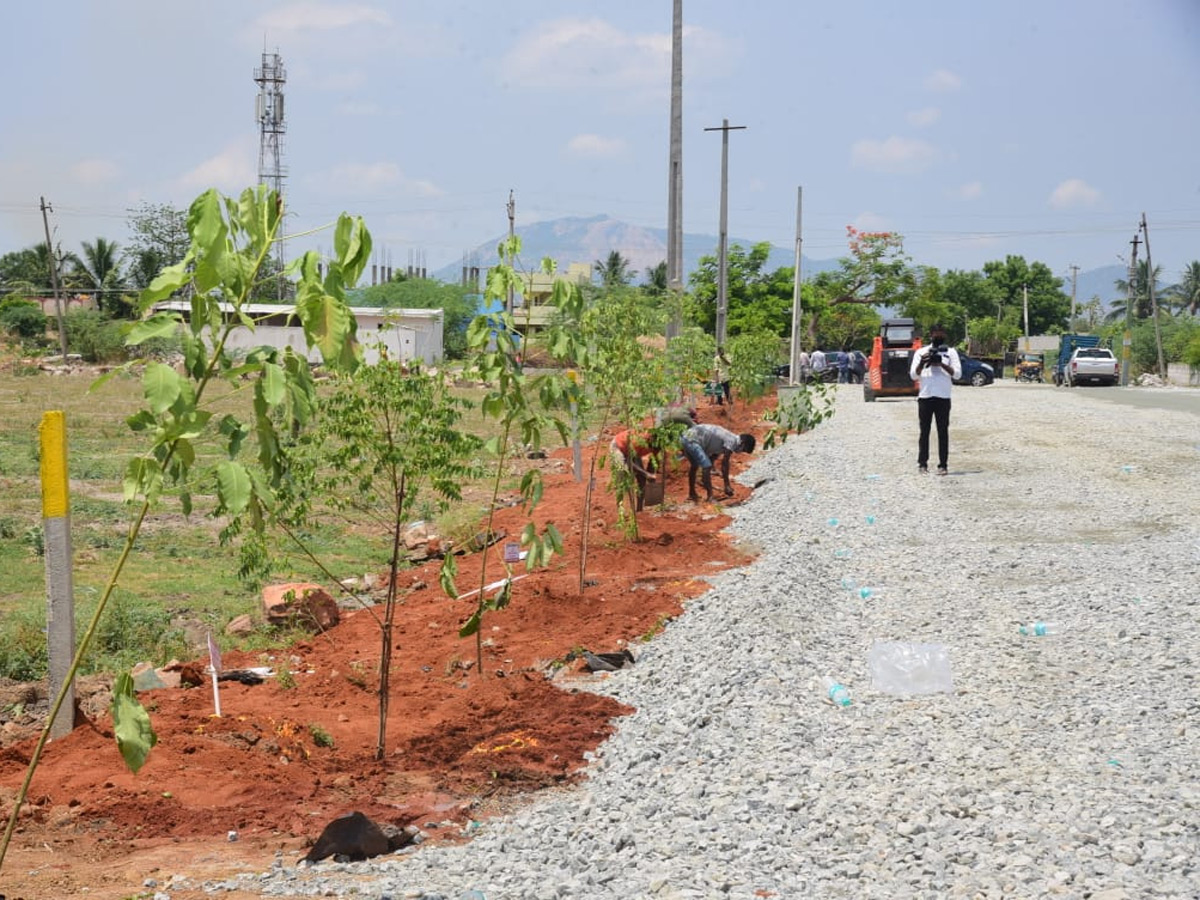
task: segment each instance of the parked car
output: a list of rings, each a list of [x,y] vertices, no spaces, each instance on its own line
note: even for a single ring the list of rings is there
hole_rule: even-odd
[[[988,364],[959,353],[959,357],[961,365],[961,377],[953,381],[957,384],[979,386],[990,384],[996,379],[993,367]]]
[[[1071,387],[1084,383],[1092,383],[1106,385],[1114,385],[1118,383],[1120,372],[1120,363],[1110,349],[1097,347],[1078,347],[1073,352],[1064,369],[1063,377],[1066,384]]]

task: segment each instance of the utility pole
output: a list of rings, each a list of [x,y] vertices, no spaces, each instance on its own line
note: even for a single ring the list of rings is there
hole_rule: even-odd
[[[506,208],[509,222],[508,242],[508,258],[507,263],[511,269],[513,263],[512,247],[515,234],[515,202],[514,193],[511,188]],[[514,285],[513,280],[510,276],[505,311],[514,315]]]
[[[1077,275],[1079,269],[1079,265],[1071,264],[1070,268],[1072,275],[1071,308],[1070,317],[1072,330],[1074,327],[1074,321],[1076,317]]]
[[[1139,237],[1137,233],[1131,241],[1132,249],[1128,280],[1128,291],[1122,352],[1121,381],[1122,386],[1128,386],[1131,355],[1131,320],[1136,299],[1137,259]]]
[[[1023,284],[1023,308],[1024,330],[1024,353],[1028,354],[1030,352],[1029,341],[1029,321],[1027,284]]]
[[[745,130],[747,126],[729,126],[728,119],[724,119],[721,127],[705,128],[704,131],[722,131],[721,191],[720,196],[720,224],[718,256],[718,290],[716,320],[716,342],[719,348],[724,345],[726,338],[727,298],[728,204],[728,138],[730,130]]]
[[[1154,290],[1154,276],[1146,216],[1143,211],[1140,227],[1143,235],[1146,251],[1147,285],[1154,323],[1157,354],[1158,374],[1165,379],[1167,374],[1158,312]]]
[[[801,340],[800,336],[802,313],[801,287],[802,233],[802,187],[798,186],[797,193],[793,294],[790,353],[789,362],[789,383],[794,384],[800,383],[800,372],[799,357],[801,350]]]
[[[673,9],[670,119],[667,231],[667,281],[672,310],[667,327],[667,340],[678,336],[682,330],[682,317],[681,304],[683,288],[682,217],[682,0],[674,0]]]
[[[54,296],[63,366],[67,364],[67,342],[64,316],[60,294],[57,272],[57,265],[52,245],[47,213],[52,212],[52,208],[46,202],[44,197],[40,197],[40,206],[43,218],[46,240],[47,254],[52,288]]]

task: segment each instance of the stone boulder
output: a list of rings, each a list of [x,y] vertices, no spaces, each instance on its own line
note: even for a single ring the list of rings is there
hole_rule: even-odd
[[[340,615],[337,603],[322,586],[311,583],[289,583],[268,586],[263,589],[262,600],[264,619],[271,625],[300,627],[313,632],[322,632],[338,624]]]

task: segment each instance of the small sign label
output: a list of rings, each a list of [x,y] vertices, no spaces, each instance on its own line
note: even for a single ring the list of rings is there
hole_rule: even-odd
[[[503,558],[505,563],[514,563],[520,561],[520,546],[519,542],[505,542],[503,552]]]
[[[208,651],[210,658],[210,665],[214,673],[219,674],[222,672],[222,664],[220,652],[210,632],[207,636]]]

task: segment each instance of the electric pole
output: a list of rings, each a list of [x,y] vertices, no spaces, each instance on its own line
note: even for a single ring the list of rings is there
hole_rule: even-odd
[[[671,301],[672,312],[667,327],[667,340],[678,336],[682,329],[682,317],[681,304],[683,288],[682,217],[682,0],[673,0],[671,85],[667,230],[667,283]]]
[[[1070,268],[1072,275],[1071,310],[1070,316],[1071,322],[1071,328],[1074,329],[1074,321],[1076,317],[1077,274],[1080,266],[1072,264]]]
[[[707,131],[722,131],[721,187],[720,198],[720,223],[718,257],[718,289],[716,319],[716,342],[719,348],[724,345],[726,338],[727,298],[728,204],[728,138],[730,130],[745,130],[747,126],[730,126],[727,119],[723,119],[723,126],[703,129]]]
[[[1154,290],[1154,276],[1146,216],[1143,211],[1140,227],[1143,236],[1146,252],[1147,286],[1154,324],[1157,354],[1158,374],[1165,379],[1167,374],[1158,312]]]
[[[40,197],[40,206],[42,214],[46,239],[47,254],[52,288],[54,296],[63,366],[67,365],[67,342],[64,316],[60,294],[57,272],[57,265],[51,239],[47,213],[52,212],[52,208],[46,202],[44,197]]]
[[[509,222],[508,242],[508,258],[507,263],[511,269],[513,263],[513,254],[512,250],[515,233],[515,202],[514,193],[511,189],[506,209]],[[513,280],[510,276],[506,304],[506,312],[514,315],[514,287]]]
[[[800,374],[799,356],[801,351],[801,341],[800,337],[802,312],[801,292],[802,226],[802,187],[797,187],[796,223],[794,265],[792,320],[789,365],[789,383],[799,384]]]
[[[1030,350],[1029,345],[1029,321],[1027,284],[1023,284],[1023,307],[1024,335],[1025,339],[1024,344],[1024,353],[1028,354]]]
[[[1137,289],[1136,285],[1137,277],[1137,258],[1139,237],[1137,233],[1131,241],[1132,249],[1128,280],[1128,291],[1122,352],[1121,381],[1122,386],[1128,386],[1131,355],[1131,321],[1136,299]]]

